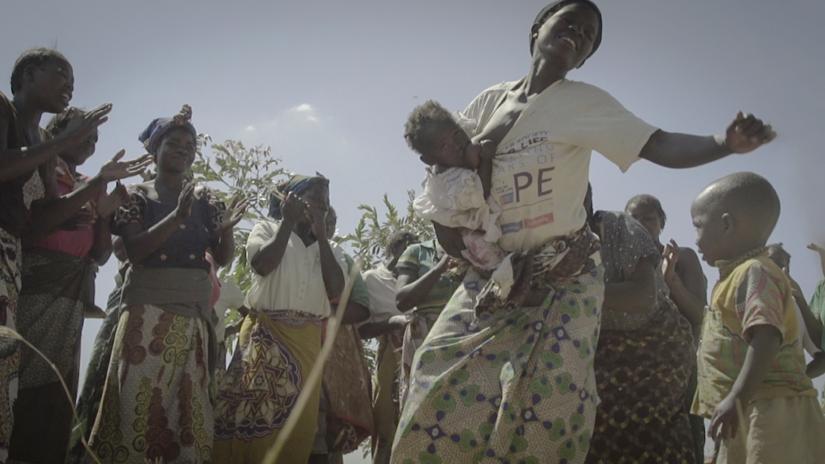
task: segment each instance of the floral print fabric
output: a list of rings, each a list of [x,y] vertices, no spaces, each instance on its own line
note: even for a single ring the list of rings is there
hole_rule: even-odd
[[[201,463],[211,462],[214,423],[210,395],[210,374],[207,361],[207,326],[202,320],[175,315],[151,304],[125,307],[121,313],[100,408],[91,436],[90,445],[104,463],[170,463],[174,462]]]

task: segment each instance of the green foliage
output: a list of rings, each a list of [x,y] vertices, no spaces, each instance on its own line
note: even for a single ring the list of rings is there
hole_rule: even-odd
[[[382,218],[375,206],[362,204],[357,208],[362,214],[353,232],[342,237],[342,242],[347,244],[351,247],[356,258],[362,260],[366,268],[372,268],[384,259],[383,253],[392,235],[398,231],[404,230],[414,233],[422,240],[428,240],[433,238],[433,230],[430,222],[416,216],[413,206],[414,191],[410,190],[408,194],[408,200],[405,214],[402,216],[397,207],[391,203],[386,193],[382,200],[386,212]]]
[[[195,182],[209,187],[211,191],[228,205],[234,196],[244,197],[249,200],[249,207],[244,218],[234,229],[235,259],[232,265],[224,268],[220,271],[220,278],[234,280],[245,294],[249,291],[251,284],[251,271],[245,251],[245,245],[252,226],[267,217],[270,190],[276,185],[287,178],[287,173],[280,166],[280,159],[272,157],[271,148],[261,146],[247,147],[241,141],[227,140],[222,143],[214,143],[208,135],[200,134],[198,138],[198,148],[197,155],[192,167],[192,177]],[[241,315],[233,309],[226,314],[226,326],[238,321]]]

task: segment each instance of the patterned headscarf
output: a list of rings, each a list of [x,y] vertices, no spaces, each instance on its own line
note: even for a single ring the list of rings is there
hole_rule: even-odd
[[[328,185],[329,180],[317,172],[315,176],[307,176],[295,174],[290,177],[290,179],[276,186],[270,195],[269,216],[275,219],[279,220],[283,218],[282,209],[282,205],[288,194],[291,192],[297,195],[302,193],[308,190],[319,182]]]
[[[153,120],[143,132],[139,135],[138,140],[143,143],[147,151],[151,154],[155,154],[164,136],[171,130],[177,128],[182,128],[187,130],[197,140],[197,131],[190,121],[192,116],[192,110],[189,105],[184,104],[180,112],[176,115],[170,118],[157,118]]]
[[[589,7],[595,11],[599,20],[598,27],[591,51],[587,58],[593,55],[599,47],[602,39],[602,15],[597,5],[589,0],[558,0],[547,5],[539,12],[534,21],[530,31],[530,52],[532,55],[535,41],[534,34],[538,29],[550,16],[565,6],[578,3]]]

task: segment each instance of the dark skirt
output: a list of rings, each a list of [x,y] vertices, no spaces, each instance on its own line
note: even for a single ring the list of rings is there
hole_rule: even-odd
[[[691,328],[687,320],[670,305],[659,310],[642,328],[630,331],[604,330],[600,335],[595,359],[596,379],[601,402],[597,409],[595,429],[586,463],[687,463],[702,462],[693,455],[695,447],[688,414],[684,406],[688,394],[691,374],[695,367],[695,351],[693,347]]]

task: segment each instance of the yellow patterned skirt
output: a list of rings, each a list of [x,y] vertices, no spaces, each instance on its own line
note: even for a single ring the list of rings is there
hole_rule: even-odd
[[[322,327],[320,318],[296,311],[268,311],[264,313],[251,313],[242,324],[237,348],[219,387],[215,413],[215,441],[213,461],[217,463],[260,463],[269,449],[276,441],[294,406],[312,367],[320,352]],[[320,381],[305,410],[301,412],[301,418],[283,449],[279,463],[306,463],[312,451],[319,407]]]

